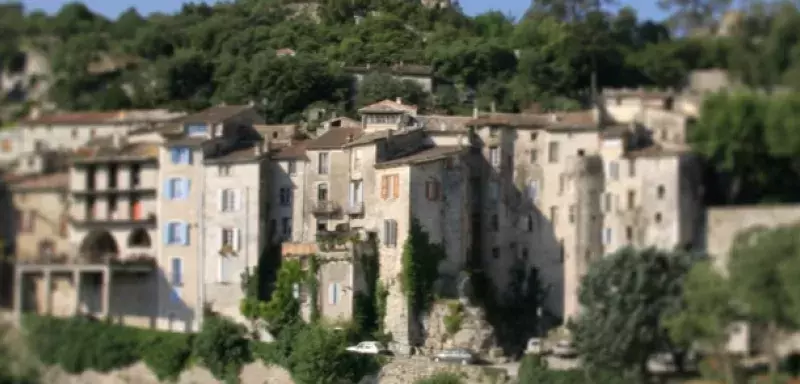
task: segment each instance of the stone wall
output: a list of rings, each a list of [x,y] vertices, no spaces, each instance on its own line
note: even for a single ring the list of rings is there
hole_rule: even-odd
[[[511,382],[507,375],[507,372],[494,368],[489,368],[478,366],[462,366],[451,364],[435,363],[423,358],[418,359],[397,359],[384,366],[380,373],[371,383],[382,384],[409,384],[421,379],[429,377],[441,372],[452,372],[462,377],[465,383],[476,384],[499,384]]]

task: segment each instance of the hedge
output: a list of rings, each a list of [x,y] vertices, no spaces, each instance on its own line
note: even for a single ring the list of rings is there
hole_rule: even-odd
[[[28,344],[44,364],[57,365],[71,373],[79,373],[90,369],[102,372],[106,372],[128,366],[138,361],[144,361],[153,372],[161,379],[176,378],[187,364],[191,355],[192,335],[172,333],[126,327],[84,317],[64,318],[31,315],[25,317],[24,324]]]

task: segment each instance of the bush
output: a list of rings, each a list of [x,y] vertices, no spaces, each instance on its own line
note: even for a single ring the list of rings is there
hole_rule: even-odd
[[[158,333],[144,337],[144,343],[142,346],[142,359],[157,377],[161,380],[172,379],[176,379],[187,365],[192,354],[192,336],[184,334],[162,333]]]
[[[462,323],[464,316],[464,310],[462,304],[458,301],[451,301],[447,303],[448,312],[443,319],[444,324],[446,330],[448,334],[453,335],[458,332],[461,328]]]
[[[454,373],[448,372],[441,372],[429,377],[417,380],[414,384],[463,384],[464,382],[460,376]]]
[[[346,332],[327,329],[317,325],[307,326],[294,337],[293,348],[289,357],[287,367],[292,372],[295,382],[299,384],[324,384],[346,382],[357,382],[364,376],[377,371],[380,367],[379,357],[354,354],[346,351],[347,343],[347,336]]]
[[[242,326],[220,317],[212,316],[205,319],[201,332],[196,335],[194,343],[194,354],[198,359],[216,378],[229,380],[237,378],[242,366],[252,359],[249,341],[245,338],[246,329]]]
[[[519,384],[536,384],[540,383],[557,384],[575,384],[585,382],[585,372],[576,370],[560,371],[548,370],[546,360],[539,356],[527,355],[521,360],[518,375],[518,380]],[[596,384],[607,384],[618,383],[621,381],[613,380],[605,375],[592,375]]]

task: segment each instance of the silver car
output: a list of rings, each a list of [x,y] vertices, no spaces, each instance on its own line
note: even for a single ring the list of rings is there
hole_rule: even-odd
[[[454,349],[450,349],[441,351],[432,357],[435,362],[456,362],[465,365],[472,364],[476,361],[475,354],[471,351],[467,349],[461,348]]]

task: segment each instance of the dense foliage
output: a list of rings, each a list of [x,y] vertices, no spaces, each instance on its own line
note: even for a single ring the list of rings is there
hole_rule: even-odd
[[[440,372],[429,377],[417,380],[413,384],[463,384],[464,380],[457,374],[449,372]]]
[[[222,101],[233,103],[257,101],[270,121],[298,120],[307,106],[314,104],[352,110],[351,82],[347,77],[346,66],[431,65],[442,86],[429,98],[416,86],[377,75],[365,84],[365,94],[356,100],[361,103],[387,96],[403,96],[424,107],[450,112],[462,111],[473,98],[485,108],[493,101],[501,111],[523,110],[534,103],[551,108],[573,108],[586,100],[594,71],[599,87],[679,85],[691,69],[716,67],[729,68],[751,85],[798,84],[795,49],[800,33],[797,10],[793,6],[752,8],[739,31],[726,38],[677,38],[664,23],[639,19],[631,7],[610,12],[605,1],[591,3],[581,0],[536,0],[527,14],[515,21],[496,11],[469,17],[456,8],[438,9],[403,0],[321,0],[318,7],[303,7],[280,0],[241,0],[210,5],[202,3],[186,3],[176,15],[155,14],[144,17],[131,8],[111,21],[77,2],[64,5],[56,14],[26,13],[20,5],[2,5],[0,67],[19,69],[19,52],[34,48],[49,55],[56,83],[49,96],[63,109],[99,109],[164,106],[195,109]],[[682,1],[662,0],[663,6],[673,12],[674,26],[713,27],[729,0]],[[276,56],[277,50],[291,48],[298,54]]]
[[[639,251],[631,248],[624,248],[595,262],[583,278],[579,292],[579,300],[582,310],[572,326],[576,347],[581,354],[588,369],[621,372],[641,382],[646,382],[648,360],[652,354],[659,352],[671,352],[671,343],[662,323],[665,313],[676,306],[682,292],[683,281],[691,266],[692,256],[681,252],[669,253],[650,248]]]
[[[202,329],[194,339],[194,353],[200,363],[207,367],[214,376],[220,379],[237,380],[242,366],[251,360],[251,352],[249,343],[246,337],[246,329],[242,326],[220,317],[210,315],[203,323]]]
[[[142,359],[161,378],[175,378],[189,362],[192,335],[174,334],[124,327],[85,318],[62,319],[47,317],[30,316],[25,319],[25,329],[29,346],[44,364],[58,365],[68,372],[77,373],[90,369],[105,372],[127,366]]]
[[[403,246],[402,259],[401,286],[409,304],[410,309],[417,314],[421,313],[429,308],[435,298],[434,284],[439,275],[438,267],[440,262],[446,258],[446,253],[441,244],[432,243],[428,234],[416,218],[412,220],[407,238]]]

